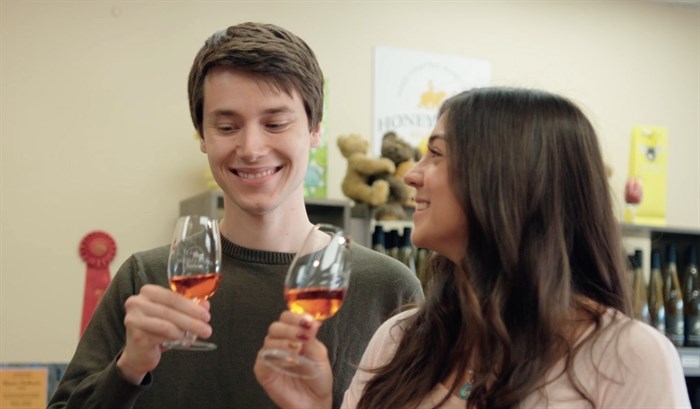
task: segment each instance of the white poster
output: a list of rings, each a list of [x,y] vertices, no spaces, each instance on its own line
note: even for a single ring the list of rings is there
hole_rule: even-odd
[[[374,110],[372,144],[373,153],[380,157],[382,136],[391,130],[414,146],[420,146],[427,138],[432,130],[437,119],[436,115],[441,103],[447,98],[467,89],[489,85],[491,74],[490,62],[483,60],[468,59],[462,57],[386,47],[376,47],[374,57]]]

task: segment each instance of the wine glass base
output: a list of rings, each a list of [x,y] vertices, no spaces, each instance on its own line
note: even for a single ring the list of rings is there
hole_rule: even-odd
[[[265,365],[276,370],[291,376],[301,378],[316,378],[319,374],[318,364],[304,357],[281,350],[270,349],[262,352],[263,361]]]
[[[195,341],[193,342],[180,340],[178,341],[172,341],[164,342],[162,345],[168,348],[176,350],[199,351],[211,351],[217,349],[217,345],[212,343],[201,341]]]

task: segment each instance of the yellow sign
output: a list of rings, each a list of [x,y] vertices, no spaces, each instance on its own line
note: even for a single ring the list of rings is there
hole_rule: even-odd
[[[632,140],[628,176],[628,182],[626,187],[625,198],[627,205],[625,211],[625,222],[630,223],[649,225],[666,225],[668,142],[668,132],[666,128],[655,126],[634,126],[632,132]]]
[[[42,409],[47,407],[47,394],[48,372],[47,368],[34,368],[19,367],[15,368],[6,368],[0,369],[0,408],[5,409]]]

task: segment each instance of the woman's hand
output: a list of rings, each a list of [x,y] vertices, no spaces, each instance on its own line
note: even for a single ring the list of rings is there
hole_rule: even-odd
[[[258,381],[275,404],[284,409],[332,408],[332,393],[333,377],[326,347],[315,337],[322,323],[313,320],[311,316],[296,314],[286,310],[281,315],[279,321],[274,322],[270,326],[262,348],[258,354],[254,367],[254,372]],[[261,354],[264,349],[280,349],[301,355],[317,364],[318,374],[310,378],[293,377],[270,367],[264,362]]]

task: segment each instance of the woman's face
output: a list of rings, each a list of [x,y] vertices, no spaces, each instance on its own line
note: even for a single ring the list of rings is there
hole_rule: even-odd
[[[427,152],[424,156],[404,177],[404,181],[416,189],[416,209],[413,216],[414,227],[411,239],[417,247],[426,248],[437,252],[458,264],[464,255],[467,242],[467,221],[462,207],[449,180],[449,162],[447,154],[448,147],[444,135],[444,126],[445,118],[443,114],[439,119],[429,139]]]

